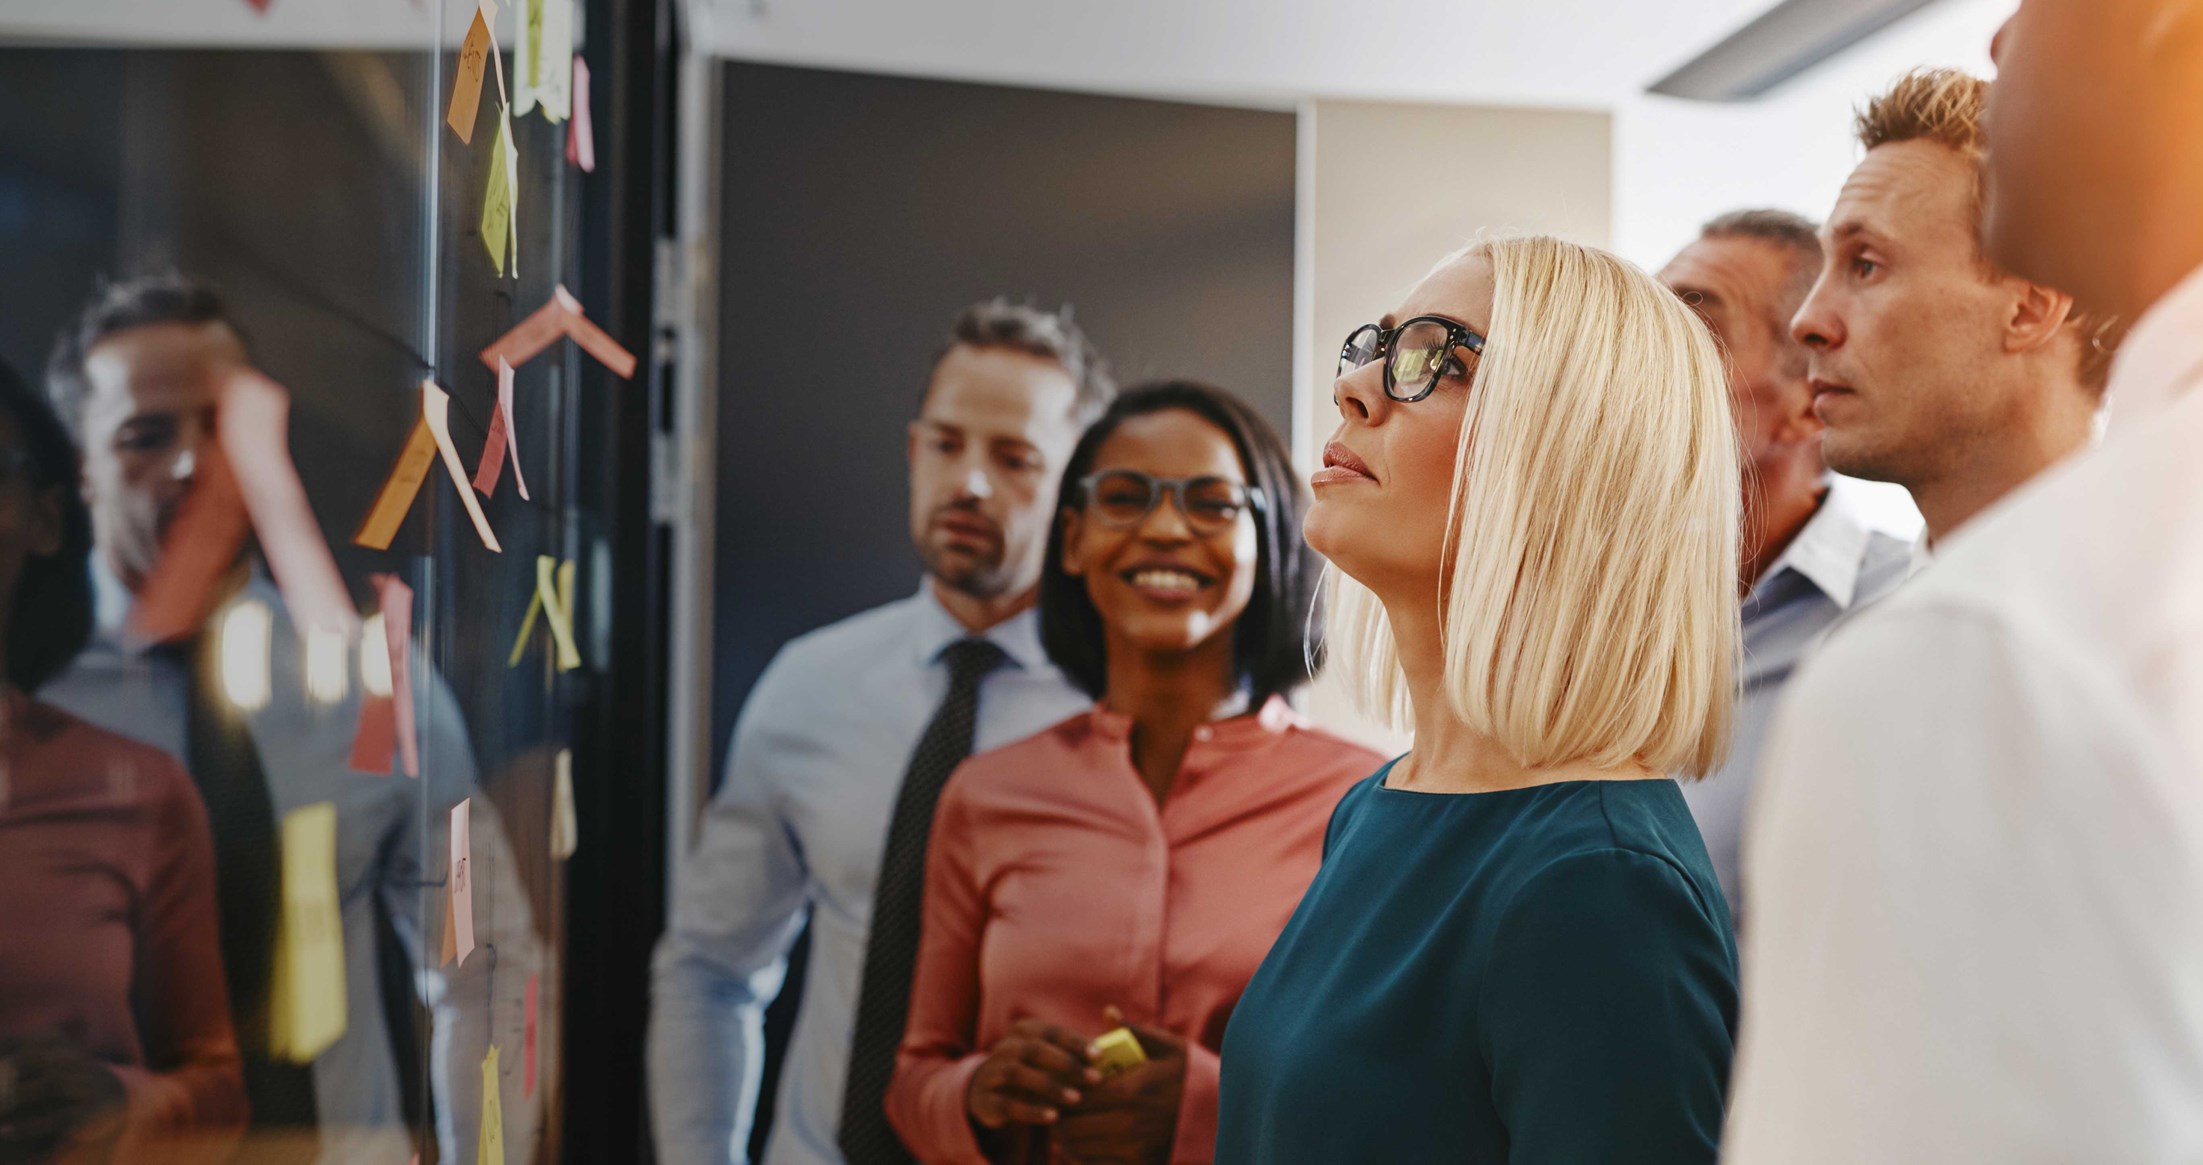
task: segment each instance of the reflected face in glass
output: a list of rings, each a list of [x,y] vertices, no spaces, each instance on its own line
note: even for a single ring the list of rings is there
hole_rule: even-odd
[[[1342,419],[1323,452],[1323,467],[1312,476],[1313,500],[1303,524],[1309,545],[1352,577],[1382,594],[1411,587],[1427,595],[1436,585],[1445,548],[1457,453],[1474,377],[1483,357],[1457,349],[1427,397],[1408,404],[1394,399],[1384,390],[1383,361],[1372,361],[1335,380],[1333,392]],[[1473,253],[1446,264],[1429,274],[1381,324],[1386,327],[1417,316],[1437,316],[1489,337],[1494,284],[1488,260]]]
[[[162,539],[192,483],[202,447],[213,438],[214,408],[222,376],[246,359],[232,330],[220,323],[162,323],[127,329],[104,338],[87,352],[82,420],[87,498],[92,511],[96,543],[122,582],[136,590],[158,559]]]
[[[1795,300],[1793,261],[1783,246],[1749,237],[1701,238],[1685,248],[1660,272],[1660,279],[1703,319],[1723,348],[1735,420],[1750,464],[1767,465],[1821,431],[1806,378],[1806,353],[1789,337],[1787,313]]]
[[[0,410],[0,623],[8,617],[25,564],[31,559],[59,553],[63,534],[63,513],[59,485],[39,485],[35,480],[36,475],[22,431],[12,415]]]
[[[1259,571],[1259,535],[1246,470],[1228,433],[1204,418],[1179,408],[1129,417],[1098,447],[1082,504],[1064,508],[1063,570],[1082,580],[1106,630],[1109,652],[1182,653],[1211,644],[1229,655],[1230,630],[1249,605]]]
[[[984,600],[1017,594],[1037,586],[1058,477],[1080,433],[1073,414],[1077,388],[1064,368],[1053,360],[1010,349],[958,346],[942,358],[931,380],[921,414],[909,429],[912,538],[930,576],[952,589]]]
[[[1821,276],[1792,323],[1793,336],[1810,349],[1809,374],[1816,413],[1825,424],[1824,455],[1838,472],[1908,485],[1936,479],[1976,439],[2000,431],[2010,404],[1996,391],[1992,371],[2005,366],[2004,326],[2012,306],[2011,293],[1983,263],[1976,242],[1975,167],[1960,153],[1930,141],[1914,140],[1881,145],[1870,151],[1848,180],[1824,231],[1825,260]]]

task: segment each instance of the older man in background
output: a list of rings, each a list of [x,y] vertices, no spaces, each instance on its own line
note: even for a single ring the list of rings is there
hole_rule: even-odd
[[[1742,834],[1766,729],[1781,693],[1808,647],[1842,616],[1884,596],[1904,579],[1911,542],[1875,527],[1859,497],[1861,485],[1830,474],[1821,454],[1823,431],[1807,378],[1808,350],[1790,335],[1790,321],[1820,273],[1823,252],[1813,222],[1780,210],[1745,210],[1716,218],[1660,272],[1663,281],[1698,312],[1724,347],[1732,404],[1743,448],[1745,525],[1740,572],[1745,659],[1735,742],[1729,761],[1717,772],[1683,787],[1739,930],[1746,925],[1745,894],[1739,867]]]

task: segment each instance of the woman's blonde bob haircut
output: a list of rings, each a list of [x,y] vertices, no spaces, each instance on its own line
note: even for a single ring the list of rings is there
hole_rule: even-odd
[[[1580,763],[1703,777],[1728,750],[1739,652],[1738,580],[1741,478],[1722,357],[1696,314],[1644,272],[1605,252],[1543,236],[1478,241],[1443,262],[1481,255],[1493,270],[1493,312],[1456,454],[1439,610],[1447,693],[1457,717],[1531,768]],[[1333,566],[1326,571],[1329,666],[1365,711],[1406,732],[1414,728],[1412,707],[1385,609],[1372,592]]]

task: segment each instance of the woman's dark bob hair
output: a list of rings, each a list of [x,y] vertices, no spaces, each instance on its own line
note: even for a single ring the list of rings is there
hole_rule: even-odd
[[[1166,381],[1137,387],[1121,394],[1084,434],[1069,459],[1059,490],[1059,511],[1049,539],[1039,590],[1041,638],[1048,655],[1073,683],[1099,700],[1107,685],[1104,625],[1083,580],[1064,571],[1065,513],[1084,504],[1077,483],[1093,471],[1099,449],[1128,419],[1168,411],[1184,411],[1221,429],[1233,442],[1249,484],[1260,489],[1267,504],[1253,512],[1257,531],[1257,575],[1250,601],[1233,628],[1235,677],[1249,692],[1254,706],[1306,683],[1317,660],[1308,635],[1320,561],[1307,547],[1300,532],[1309,497],[1277,432],[1247,404],[1221,389],[1192,381]]]
[[[60,550],[52,556],[26,558],[9,610],[0,613],[7,621],[6,679],[20,690],[30,694],[67,667],[89,642],[93,625],[93,591],[88,569],[92,545],[91,518],[82,494],[78,454],[59,418],[44,398],[33,392],[13,369],[0,360],[0,408],[27,454],[31,490],[56,490],[61,500],[63,527]]]

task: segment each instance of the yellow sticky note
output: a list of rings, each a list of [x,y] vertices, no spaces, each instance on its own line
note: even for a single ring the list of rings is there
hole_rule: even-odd
[[[276,963],[271,985],[270,1040],[272,1057],[280,1062],[308,1064],[344,1034],[347,1024],[345,965],[336,874],[336,806],[330,801],[293,809],[284,816],[281,827],[280,912],[277,920]]]
[[[547,556],[539,556],[537,562],[537,585],[524,615],[521,627],[508,658],[508,667],[517,666],[524,654],[538,616],[542,615],[550,628],[556,647],[557,667],[563,672],[580,666],[581,660],[572,625],[575,567],[571,561],[559,564]],[[555,567],[556,585],[552,580]]]
[[[517,277],[517,246],[516,213],[518,181],[517,168],[517,149],[510,134],[510,108],[501,108],[497,140],[493,143],[490,173],[484,197],[484,207],[480,227],[482,237],[498,275]]]
[[[377,550],[387,550],[436,458],[436,447],[433,435],[423,418],[418,419],[368,515],[354,536],[355,544]]]
[[[1146,1062],[1148,1058],[1134,1033],[1127,1028],[1121,1027],[1100,1035],[1092,1042],[1096,1053],[1095,1066],[1107,1078]]]
[[[432,436],[435,446],[460,494],[462,502],[482,542],[492,552],[501,552],[501,546],[491,529],[476,497],[449,430],[449,395],[431,380],[423,379],[421,386],[423,397],[423,417]]]
[[[570,858],[578,847],[578,825],[575,812],[571,772],[571,751],[562,748],[556,755],[554,793],[551,811],[549,847],[552,858],[559,860]]]
[[[477,1165],[504,1165],[505,1159],[502,1130],[499,1050],[496,1045],[490,1045],[482,1064],[481,1115],[478,1143]]]

